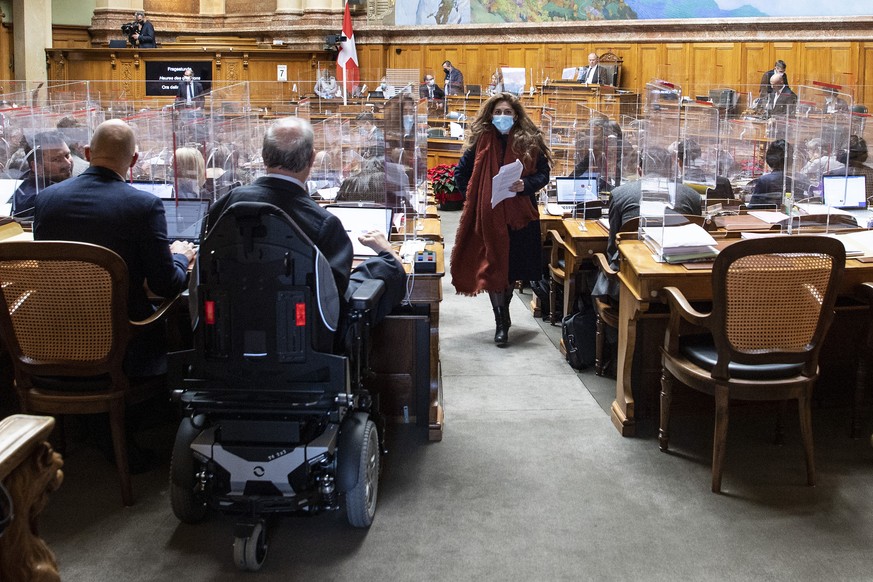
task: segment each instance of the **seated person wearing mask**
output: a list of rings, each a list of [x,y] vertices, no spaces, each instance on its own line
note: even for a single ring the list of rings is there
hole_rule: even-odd
[[[70,150],[62,134],[57,131],[48,131],[36,134],[26,156],[30,168],[21,177],[23,181],[13,195],[12,202],[12,216],[17,219],[28,220],[33,218],[37,194],[52,184],[58,183],[70,178],[73,165]]]
[[[427,74],[424,78],[424,82],[420,87],[420,98],[436,99],[440,100],[445,98],[445,94],[443,90],[435,84],[435,79],[433,75]]]
[[[274,205],[287,214],[310,239],[328,260],[332,270],[339,295],[346,298],[367,279],[382,279],[385,283],[385,289],[375,313],[375,321],[381,320],[402,300],[405,290],[406,274],[399,257],[393,250],[383,233],[375,231],[362,236],[360,242],[379,253],[352,269],[353,250],[351,242],[340,220],[319,206],[309,195],[304,185],[308,177],[315,159],[313,127],[303,119],[290,117],[279,120],[269,127],[264,135],[262,151],[266,174],[249,185],[238,187],[214,203],[210,209],[205,237],[227,207],[237,202],[260,202]]]
[[[623,184],[612,191],[609,207],[609,235],[606,255],[610,265],[616,271],[619,267],[616,237],[622,225],[634,218],[640,216],[640,204],[642,197],[642,180],[634,180]],[[672,209],[667,209],[666,213],[696,215],[701,215],[701,196],[691,188],[681,183],[676,186],[675,204]],[[645,154],[648,158],[647,173],[646,177],[671,177],[672,157],[667,148],[648,148]],[[595,296],[606,296],[617,302],[619,290],[616,284],[600,272],[591,293]],[[643,157],[639,162],[639,171],[642,176]]]
[[[176,149],[175,156],[176,179],[175,177],[176,198],[188,199],[209,198],[209,192],[204,189],[207,177],[204,158],[198,149],[191,147],[182,147]]]

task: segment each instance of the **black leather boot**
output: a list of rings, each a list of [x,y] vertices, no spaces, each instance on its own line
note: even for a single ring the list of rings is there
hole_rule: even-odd
[[[511,326],[511,322],[509,306],[511,300],[514,294],[513,288],[510,288],[505,291],[504,295],[505,321],[507,331]]]
[[[495,307],[494,311],[496,326],[494,341],[499,346],[505,345],[508,341],[508,331],[509,325],[507,324],[508,314],[507,316],[508,308],[506,307]]]

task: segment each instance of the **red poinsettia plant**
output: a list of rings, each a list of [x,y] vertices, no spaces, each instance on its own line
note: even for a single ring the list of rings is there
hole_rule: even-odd
[[[459,203],[463,201],[463,196],[455,184],[454,175],[455,165],[445,164],[440,164],[428,169],[428,179],[431,184],[435,199],[438,204],[443,205],[449,202]]]

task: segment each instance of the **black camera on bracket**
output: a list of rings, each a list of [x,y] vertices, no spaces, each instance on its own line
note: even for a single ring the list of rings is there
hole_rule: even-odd
[[[134,34],[139,32],[139,24],[136,22],[130,22],[121,25],[121,30],[126,36],[130,36]]]
[[[347,37],[341,34],[328,34],[325,38],[325,42],[323,50],[329,50],[338,51],[338,45],[343,42],[347,41]]]

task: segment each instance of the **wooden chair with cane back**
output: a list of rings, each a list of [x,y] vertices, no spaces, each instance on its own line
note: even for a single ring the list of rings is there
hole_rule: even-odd
[[[548,230],[546,237],[546,244],[551,246],[550,258],[548,267],[550,276],[549,309],[550,324],[555,325],[559,321],[559,312],[565,316],[570,314],[576,298],[579,278],[583,261],[582,257],[578,255],[573,244],[564,240],[557,230]],[[557,304],[557,290],[559,286],[563,289],[563,304],[560,312]]]
[[[814,485],[815,475],[810,402],[813,388],[818,377],[818,358],[822,342],[833,317],[838,283],[845,265],[845,249],[839,240],[816,236],[782,236],[739,241],[722,250],[715,262],[712,273],[712,309],[709,314],[695,310],[676,287],[662,289],[671,310],[662,353],[663,364],[659,442],[662,451],[668,451],[671,399],[675,381],[714,396],[716,405],[711,489],[720,493],[725,453],[730,399],[766,401],[797,400],[807,469],[807,484]],[[679,335],[684,321],[698,327],[693,333]],[[701,326],[709,333],[700,333]]]
[[[120,478],[122,500],[125,506],[133,504],[125,430],[125,408],[159,394],[166,389],[163,376],[132,380],[125,375],[122,366],[129,340],[137,332],[155,324],[176,299],[168,299],[146,320],[134,322],[128,320],[128,269],[122,258],[109,249],[86,243],[50,241],[0,243],[0,332],[13,360],[16,387],[23,412],[52,415],[108,413],[114,454]]]

